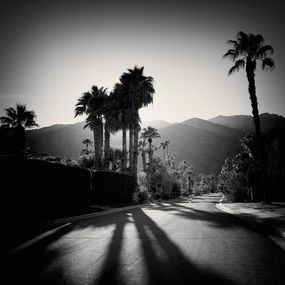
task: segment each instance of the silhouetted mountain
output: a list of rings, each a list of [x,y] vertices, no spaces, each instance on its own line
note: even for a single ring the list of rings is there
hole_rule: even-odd
[[[28,130],[26,133],[27,141],[31,148],[32,154],[49,154],[55,156],[64,156],[78,160],[79,154],[83,147],[82,140],[85,138],[90,138],[93,142],[93,134],[89,128],[83,129],[84,122],[73,124],[58,124],[47,127],[42,128],[33,130]],[[157,120],[153,121],[142,122],[142,127],[146,127],[150,125],[158,129],[171,124],[167,122],[162,120]],[[121,147],[122,143],[122,132],[119,132],[111,136],[111,142],[112,146],[117,148]]]
[[[170,139],[169,152],[175,154],[177,162],[181,160],[188,160],[196,167],[196,173],[202,172],[205,173],[219,173],[221,167],[225,159],[228,155],[237,153],[240,149],[240,140],[243,136],[245,132],[250,132],[254,131],[253,120],[251,116],[240,115],[238,116],[218,116],[208,121],[195,118],[187,120],[181,123],[173,124],[160,120],[155,121],[143,122],[142,127],[152,126],[159,129],[161,139],[154,140],[154,145],[158,145],[163,140]],[[83,147],[82,140],[86,138],[94,139],[92,133],[88,128],[83,130],[84,122],[67,125],[55,125],[39,129],[27,131],[27,141],[30,145],[33,154],[42,154],[44,153],[56,156],[64,156],[78,160],[80,151]],[[285,119],[281,116],[270,114],[261,114],[261,122],[263,129],[268,130],[278,127],[285,127]],[[111,146],[120,148],[122,143],[122,132],[116,134],[111,136]],[[162,150],[160,149],[154,153],[162,158]]]
[[[218,174],[223,163],[226,157],[230,155],[238,152],[240,148],[240,144],[236,134],[232,137],[207,130],[200,128],[192,127],[182,123],[177,123],[160,130],[161,139],[156,139],[154,142],[155,146],[159,144],[161,140],[170,139],[169,152],[175,155],[176,161],[187,160],[195,166],[196,174],[200,172],[207,173],[213,173]],[[162,158],[162,150],[158,150],[155,154]]]
[[[215,133],[231,137],[239,138],[243,137],[244,133],[245,132],[236,129],[225,126],[220,124],[216,124],[212,122],[205,120],[204,120],[197,118],[193,118],[182,122],[182,124],[184,124],[192,127],[210,131]]]
[[[246,115],[225,116],[221,116],[221,115],[208,120],[211,122],[240,130],[249,133],[251,133],[255,131],[254,121],[252,116]],[[274,114],[264,113],[260,115],[260,118],[262,131],[267,132],[272,129],[281,127],[285,126],[285,118],[281,116]]]
[[[152,121],[145,121],[141,123],[141,128],[146,128],[147,126],[151,126],[157,129],[161,129],[170,125],[172,124],[163,120],[154,120]]]

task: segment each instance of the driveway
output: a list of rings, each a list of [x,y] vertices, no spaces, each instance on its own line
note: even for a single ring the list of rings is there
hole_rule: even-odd
[[[2,284],[149,284],[203,284],[215,282],[219,284],[284,284],[285,276],[285,252],[260,230],[234,216],[222,212],[215,207],[215,203],[221,198],[217,193],[201,197],[195,197],[191,203],[183,200],[172,201],[168,203],[157,203],[126,211],[77,222],[68,223],[55,230],[50,235],[44,235],[36,242],[8,256],[1,258],[1,278],[8,278]]]

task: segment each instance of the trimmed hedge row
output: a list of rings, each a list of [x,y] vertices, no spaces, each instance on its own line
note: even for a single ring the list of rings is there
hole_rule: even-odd
[[[90,203],[91,174],[89,170],[82,168],[66,166],[56,163],[50,163],[45,161],[16,158],[0,158],[1,192],[0,212],[4,211],[9,216],[14,214],[29,217],[50,218],[58,217],[65,214],[71,213],[80,208],[85,207]]]
[[[131,202],[135,185],[134,177],[130,175],[107,171],[100,171],[92,172],[88,169],[76,167],[67,166],[57,163],[51,163],[46,161],[17,158],[0,158],[0,214],[7,218],[14,217],[49,219],[76,214],[77,211],[91,204],[102,203],[112,203]]]
[[[110,203],[131,202],[132,198],[135,187],[135,181],[134,177],[128,174],[124,174],[115,172],[107,171],[97,171],[92,173],[92,192],[91,199],[93,203]]]

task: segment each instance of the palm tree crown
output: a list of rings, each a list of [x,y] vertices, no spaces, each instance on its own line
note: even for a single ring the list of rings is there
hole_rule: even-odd
[[[149,126],[147,128],[143,128],[143,130],[141,134],[141,138],[147,140],[148,140],[149,143],[152,143],[152,140],[155,138],[160,138],[160,136],[157,129],[153,127]]]
[[[235,64],[231,67],[228,73],[230,75],[234,73],[234,72],[238,72],[240,68],[244,68],[248,64],[252,64],[253,70],[257,69],[256,68],[256,61],[260,60],[262,65],[262,69],[267,69],[272,70],[275,66],[273,59],[267,56],[273,54],[274,51],[271,45],[264,45],[264,39],[262,35],[247,34],[241,31],[237,33],[235,40],[230,40],[226,43],[232,45],[232,48],[227,51],[222,58],[228,58],[232,60]]]
[[[146,76],[142,73],[144,73],[144,67],[140,68],[136,66],[132,69],[128,69],[128,72],[123,73],[121,77],[120,76],[120,81],[128,96],[126,99],[127,103],[130,107],[135,109],[139,109],[153,102],[153,95],[155,91],[153,85],[153,78],[150,76]]]
[[[75,108],[75,116],[86,114],[88,116],[85,127],[91,127],[93,119],[102,120],[102,118],[104,111],[104,105],[107,95],[107,89],[102,87],[98,88],[95,84],[91,89],[90,91],[83,93],[83,95],[79,98]]]
[[[4,127],[18,127],[29,128],[33,127],[38,126],[38,125],[35,120],[36,120],[36,116],[34,111],[29,111],[27,110],[25,105],[20,104],[16,104],[16,108],[10,107],[6,109],[5,108],[6,116],[4,116],[0,117],[0,121]]]

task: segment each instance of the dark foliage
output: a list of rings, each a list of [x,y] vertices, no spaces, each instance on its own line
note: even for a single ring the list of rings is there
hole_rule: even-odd
[[[66,166],[58,163],[51,163],[46,161],[15,158],[0,158],[1,184],[1,210],[6,217],[15,216],[40,219],[47,219],[60,217],[72,214],[77,210],[88,205],[90,200],[90,194],[91,176],[89,170],[77,167]]]
[[[131,202],[133,194],[135,187],[135,180],[133,176],[126,174],[119,173],[110,171],[97,171],[92,173],[92,201],[95,203],[99,202],[100,203],[108,203],[127,202]]]
[[[23,153],[23,152],[25,148],[25,133],[24,128],[20,127],[12,128],[5,127],[1,127],[0,130],[0,154],[3,155],[19,154]]]

